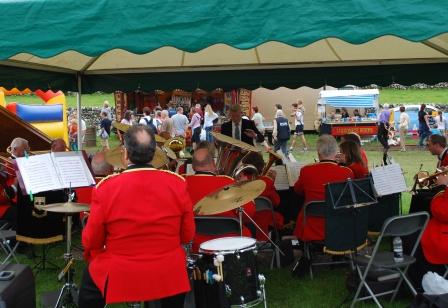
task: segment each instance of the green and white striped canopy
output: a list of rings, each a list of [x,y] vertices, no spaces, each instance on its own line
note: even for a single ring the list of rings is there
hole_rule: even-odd
[[[224,87],[288,87],[354,84],[362,85],[371,83],[388,84],[395,81],[406,84],[422,81],[432,83],[447,80],[448,52],[448,3],[443,1],[394,0],[357,0],[309,1],[279,0],[226,1],[210,0],[196,1],[176,0],[79,0],[75,1],[57,0],[0,0],[0,84],[7,87],[56,88],[75,91],[77,76],[81,75],[83,88],[87,93],[98,90],[131,89],[182,88],[186,89]]]

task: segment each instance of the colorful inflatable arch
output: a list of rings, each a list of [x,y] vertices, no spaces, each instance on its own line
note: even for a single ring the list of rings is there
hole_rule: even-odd
[[[53,139],[59,138],[63,138],[68,145],[68,136],[66,106],[66,101],[65,96],[62,91],[54,92],[50,90],[45,92],[38,90],[34,93],[44,101],[44,105],[30,105],[13,102],[13,103],[6,104],[4,97],[4,92],[0,90],[0,105],[5,107],[23,120],[28,122],[35,127]]]

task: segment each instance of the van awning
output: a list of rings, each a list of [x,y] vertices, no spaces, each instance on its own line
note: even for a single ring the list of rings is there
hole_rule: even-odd
[[[369,108],[378,106],[378,99],[379,91],[376,89],[370,89],[366,90],[337,90],[321,91],[319,103],[321,104],[328,105],[339,108],[345,107],[346,108]]]

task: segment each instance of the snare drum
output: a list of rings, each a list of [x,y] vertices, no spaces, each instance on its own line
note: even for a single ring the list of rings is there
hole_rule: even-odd
[[[258,304],[263,301],[264,295],[264,277],[257,272],[256,252],[256,240],[248,237],[226,237],[208,241],[201,244],[199,249],[200,255],[196,262],[193,272],[193,278],[195,282],[195,299],[197,307],[250,307]]]

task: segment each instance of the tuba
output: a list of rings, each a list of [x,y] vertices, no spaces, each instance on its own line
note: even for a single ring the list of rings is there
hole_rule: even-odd
[[[244,158],[253,152],[260,152],[257,148],[241,141],[219,133],[211,132],[212,136],[214,137],[215,145],[218,153],[217,156],[217,173],[223,175],[227,175],[238,179],[241,175],[243,171],[245,172],[249,170],[251,173],[255,173],[258,177],[258,171],[256,167],[244,161]]]
[[[184,138],[177,136],[164,141],[164,147],[171,150],[171,151],[175,153],[177,157],[179,157],[179,153],[185,148],[186,143]]]

